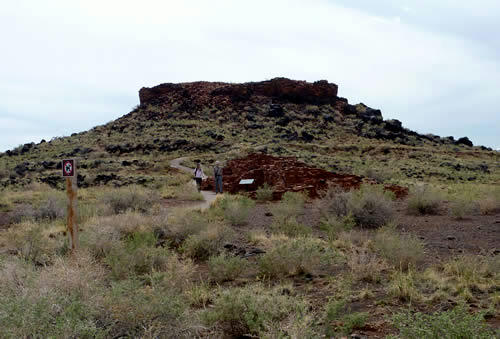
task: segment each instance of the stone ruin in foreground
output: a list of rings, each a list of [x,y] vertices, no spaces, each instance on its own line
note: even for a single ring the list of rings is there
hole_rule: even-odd
[[[337,186],[345,190],[359,189],[362,183],[375,184],[374,180],[353,175],[338,174],[309,166],[293,157],[276,157],[264,154],[254,153],[242,158],[229,161],[223,169],[223,191],[234,194],[241,192],[248,192],[254,199],[257,189],[266,183],[274,188],[273,199],[278,201],[285,192],[297,192],[306,191],[311,198],[316,198],[330,187]],[[394,193],[397,198],[404,198],[408,193],[408,188],[395,185],[385,184],[384,189]],[[202,182],[202,190],[214,190],[214,177],[209,177]],[[241,179],[254,179],[253,185],[239,185]]]

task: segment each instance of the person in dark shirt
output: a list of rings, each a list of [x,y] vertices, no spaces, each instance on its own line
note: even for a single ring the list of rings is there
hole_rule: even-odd
[[[216,194],[221,193],[223,193],[223,188],[222,179],[223,169],[220,165],[220,161],[216,161],[214,168],[214,174],[215,188]]]

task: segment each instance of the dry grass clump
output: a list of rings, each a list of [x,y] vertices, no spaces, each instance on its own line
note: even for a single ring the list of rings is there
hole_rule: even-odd
[[[484,215],[493,214],[496,212],[500,211],[500,189],[496,189],[486,193],[483,197],[478,200],[479,209],[480,213]]]
[[[269,278],[279,277],[307,273],[313,273],[322,267],[327,265],[333,261],[334,253],[328,250],[325,243],[321,240],[308,237],[287,238],[286,235],[271,239],[272,247],[258,260],[259,268],[262,275]]]
[[[430,186],[426,185],[416,185],[411,191],[409,196],[407,200],[407,211],[411,214],[417,215],[421,215],[430,214],[428,215],[438,214],[443,201],[443,197],[441,193],[435,189]]]
[[[423,298],[417,287],[416,275],[415,271],[409,270],[405,272],[401,271],[396,271],[392,274],[389,286],[388,288],[391,295],[404,302],[415,302],[422,301]]]
[[[103,268],[93,260],[91,256],[82,251],[78,257],[61,258],[54,261],[53,265],[36,271],[31,268],[25,263],[13,261],[4,266],[1,270],[0,274],[2,285],[0,289],[0,326],[3,336],[10,337],[103,337],[106,332],[102,327],[98,325],[98,320],[103,313],[101,298],[105,283],[105,274]]]
[[[488,258],[471,255],[464,255],[451,260],[443,265],[443,273],[448,277],[447,281],[450,287],[458,294],[463,296],[468,300],[472,299],[473,292],[478,291],[482,293],[489,291],[490,288],[500,285],[500,265],[498,259],[494,258]]]
[[[206,229],[211,222],[199,211],[194,210],[176,209],[171,211],[167,219],[166,225],[164,226],[162,231],[166,232],[166,236],[170,241],[172,246],[179,247],[186,238],[191,235],[197,234]]]
[[[235,288],[220,290],[213,301],[213,307],[206,310],[202,315],[206,324],[213,327],[218,330],[220,334],[229,335],[233,337],[237,337],[245,335],[251,335],[259,337],[268,337],[273,334],[277,337],[283,337],[285,334],[282,328],[289,324],[289,320],[293,319],[297,324],[301,322],[306,315],[308,308],[307,302],[303,299],[297,296],[292,296],[290,288],[278,286],[270,289],[260,284],[256,284],[241,288]]]
[[[407,270],[411,267],[415,267],[423,261],[424,257],[424,245],[422,241],[414,235],[410,234],[399,234],[396,230],[391,227],[385,227],[378,230],[373,240],[373,246],[380,255],[392,263],[394,267],[403,270]]]
[[[382,275],[388,268],[388,264],[365,246],[359,247],[354,246],[346,253],[347,260],[347,264],[353,277],[358,280],[368,282],[372,282],[376,283],[381,281]]]
[[[194,182],[190,181],[181,185],[169,186],[164,187],[161,191],[161,196],[166,199],[177,199],[189,201],[200,201],[204,200],[203,196],[198,190]]]
[[[146,212],[150,210],[154,204],[158,202],[159,198],[158,194],[154,191],[140,186],[130,186],[106,191],[99,196],[99,201],[104,204],[108,204],[114,214],[122,213],[131,210],[141,212]]]
[[[248,264],[247,260],[239,257],[230,255],[224,253],[217,256],[213,256],[209,258],[208,263],[209,273],[212,280],[216,282],[221,282],[234,280],[237,278],[245,271]]]
[[[56,255],[56,249],[62,245],[62,240],[59,238],[49,238],[45,231],[46,225],[32,221],[26,221],[12,227],[5,233],[6,245],[9,249],[16,252],[23,259],[34,263],[41,264],[49,263],[54,255]]]

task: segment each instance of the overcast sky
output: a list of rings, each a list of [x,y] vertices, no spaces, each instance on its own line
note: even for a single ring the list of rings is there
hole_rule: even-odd
[[[113,120],[129,112],[138,102],[138,90],[144,86],[153,86],[164,82],[209,81],[245,82],[264,80],[279,76],[310,81],[325,79],[339,85],[339,95],[348,98],[351,103],[361,102],[382,110],[384,118],[397,118],[403,125],[419,132],[468,137],[476,144],[500,148],[500,0],[461,1],[457,0],[302,0],[209,0],[144,0],[140,1],[118,0],[60,0],[17,0],[2,3],[0,10],[0,152],[21,144],[79,132]]]

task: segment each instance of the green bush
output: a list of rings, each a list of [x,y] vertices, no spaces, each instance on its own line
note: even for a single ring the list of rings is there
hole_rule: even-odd
[[[189,257],[200,260],[206,260],[211,256],[219,254],[225,244],[233,239],[234,235],[234,231],[228,227],[222,224],[211,224],[204,230],[197,234],[192,235],[187,238],[181,246],[180,251]]]
[[[144,286],[140,280],[133,278],[112,283],[111,290],[105,299],[105,304],[107,312],[105,316],[102,320],[110,326],[109,331],[109,337],[140,337],[147,332],[152,337],[180,337],[189,333],[184,332],[183,319],[187,305],[179,294],[173,293],[169,290],[156,285],[150,286]]]
[[[256,194],[256,199],[261,202],[270,201],[273,199],[273,193],[274,191],[272,187],[266,183],[265,184],[257,189]]]
[[[324,265],[328,264],[333,258],[333,254],[326,250],[324,244],[321,240],[307,237],[299,237],[288,240],[281,239],[276,242],[275,246],[260,258],[259,263],[260,273],[266,277],[286,277],[284,276],[306,273],[312,273]]]
[[[326,336],[334,336],[339,333],[346,335],[350,334],[355,329],[362,328],[365,324],[368,318],[368,313],[360,312],[356,312],[352,313],[350,307],[345,299],[338,300],[331,300],[326,304],[324,312],[327,326]],[[343,325],[332,325],[339,322]]]
[[[217,256],[213,256],[209,258],[208,263],[209,273],[212,280],[216,282],[221,282],[233,280],[239,277],[247,267],[247,261],[239,257],[225,254],[222,254]]]
[[[457,219],[463,219],[465,216],[474,214],[477,211],[479,211],[479,204],[471,199],[470,197],[463,196],[461,197],[455,197],[450,203],[450,214]]]
[[[482,313],[470,314],[465,306],[460,305],[451,310],[443,312],[436,312],[432,314],[404,312],[393,315],[392,319],[392,323],[399,331],[400,336],[404,338],[445,338],[453,339],[458,338],[493,338],[495,333],[486,325]]]
[[[213,307],[206,310],[202,315],[205,322],[210,326],[216,325],[221,328],[224,334],[236,337],[250,334],[262,337],[267,337],[270,332],[280,332],[280,337],[284,335],[281,324],[292,317],[297,319],[305,316],[308,306],[306,302],[298,297],[288,295],[289,291],[287,288],[288,293],[284,293],[285,289],[277,287],[271,290],[265,288],[260,285],[252,285],[242,288],[236,288],[221,290],[213,302]]]
[[[250,213],[252,209],[255,205],[254,201],[249,198],[241,196],[236,196],[231,200],[226,203],[224,207],[224,219],[228,221],[233,225],[242,225],[247,224]]]
[[[290,218],[279,219],[275,219],[272,224],[271,227],[274,233],[279,233],[284,234],[290,237],[305,236],[311,234],[311,228],[304,225],[298,222],[295,217],[288,217]]]
[[[427,185],[419,185],[414,188],[411,192],[407,200],[407,209],[410,214],[419,215],[423,215],[428,214],[430,215],[438,213],[443,200],[442,195],[440,192]]]
[[[334,216],[336,217],[328,217],[323,219],[320,226],[322,230],[326,231],[328,235],[330,241],[336,240],[341,232],[349,231],[353,229],[356,224],[354,219],[351,214],[347,216],[341,217]]]

